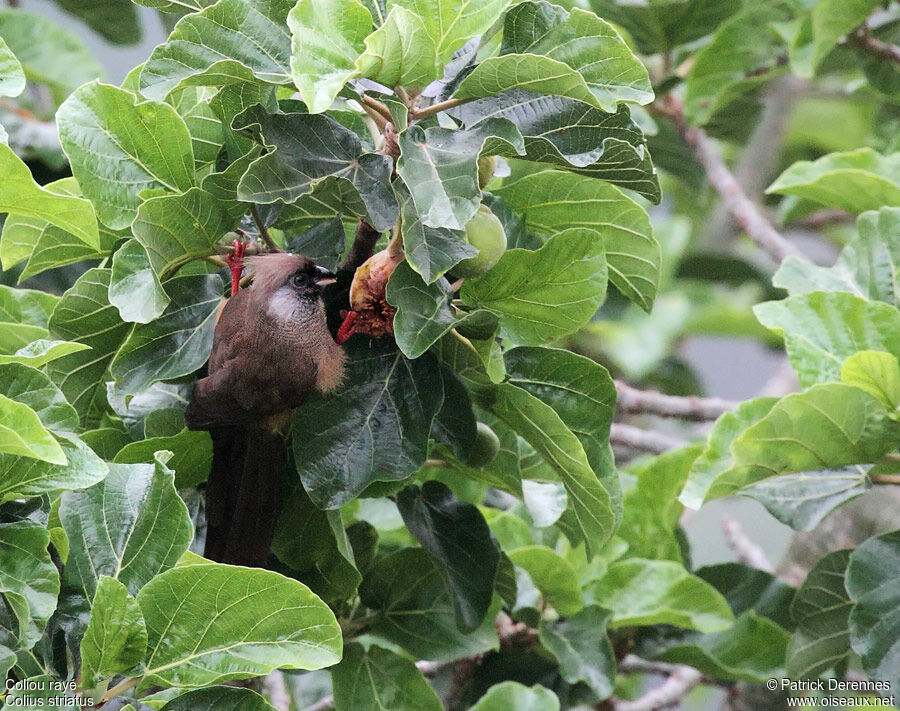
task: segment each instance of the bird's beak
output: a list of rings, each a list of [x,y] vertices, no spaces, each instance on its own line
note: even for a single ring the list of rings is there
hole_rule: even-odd
[[[316,285],[322,287],[336,283],[336,275],[323,267],[318,266],[314,269],[316,274],[315,281]]]

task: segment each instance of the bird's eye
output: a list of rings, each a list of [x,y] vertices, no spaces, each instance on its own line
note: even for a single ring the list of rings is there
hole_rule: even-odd
[[[300,288],[304,287],[308,285],[308,278],[306,274],[301,272],[293,274],[290,280],[291,285],[296,288]]]

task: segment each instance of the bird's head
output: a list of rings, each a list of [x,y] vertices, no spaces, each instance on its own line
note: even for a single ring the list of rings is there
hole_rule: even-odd
[[[322,303],[321,298],[324,287],[335,282],[336,278],[332,272],[315,264],[312,260],[300,255],[285,253],[277,253],[252,258],[250,262],[254,275],[252,288],[255,296],[266,303],[265,310],[273,317],[279,320],[292,320],[313,312],[322,313]]]

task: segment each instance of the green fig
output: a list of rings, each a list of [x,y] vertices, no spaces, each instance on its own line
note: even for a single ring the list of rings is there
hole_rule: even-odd
[[[486,466],[495,458],[499,451],[500,447],[500,442],[498,436],[489,426],[482,422],[478,422],[476,437],[473,445],[468,455],[466,463],[473,468],[477,468]]]
[[[479,250],[478,255],[462,261],[451,270],[456,277],[472,278],[481,276],[494,266],[506,250],[506,236],[501,222],[486,206],[481,205],[473,217],[466,223],[464,237],[465,241]]]
[[[496,169],[497,161],[497,156],[484,156],[478,158],[478,177],[479,187],[483,189],[492,178]]]

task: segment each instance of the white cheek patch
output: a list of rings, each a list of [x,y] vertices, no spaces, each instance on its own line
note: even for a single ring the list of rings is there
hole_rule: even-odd
[[[298,300],[289,288],[284,287],[277,290],[269,303],[268,312],[271,317],[280,321],[291,321],[296,317],[299,306]]]

